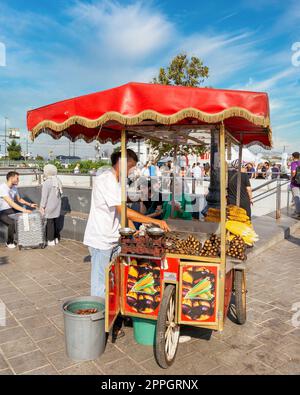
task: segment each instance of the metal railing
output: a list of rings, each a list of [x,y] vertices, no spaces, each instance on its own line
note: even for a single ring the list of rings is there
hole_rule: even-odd
[[[256,203],[271,196],[276,195],[276,219],[280,219],[281,215],[281,203],[282,187],[290,183],[290,180],[283,179],[279,178],[275,178],[267,181],[264,183],[252,189],[253,193],[262,189],[266,187],[267,185],[268,189],[264,191],[255,196],[253,196],[253,202]],[[289,196],[290,190],[291,189],[287,188],[287,211],[289,208]],[[268,187],[272,185],[271,189]],[[274,183],[276,185],[273,187]]]

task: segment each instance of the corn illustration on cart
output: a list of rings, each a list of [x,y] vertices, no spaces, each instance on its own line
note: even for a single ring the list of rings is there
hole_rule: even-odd
[[[127,316],[145,318],[156,321],[156,339],[154,353],[158,364],[163,368],[167,368],[175,361],[181,324],[222,331],[233,294],[235,301],[236,320],[240,325],[246,321],[246,293],[245,264],[226,257],[226,149],[229,155],[231,144],[238,145],[241,159],[242,147],[255,143],[271,148],[271,135],[268,97],[266,93],[168,86],[152,84],[130,83],[123,86],[57,103],[28,112],[28,126],[33,138],[42,133],[47,133],[58,139],[63,135],[74,141],[80,137],[86,141],[121,142],[122,161],[121,174],[122,196],[122,229],[126,228],[126,143],[130,140],[149,139],[174,145],[174,147],[200,145],[211,140],[217,152],[212,159],[212,172],[218,174],[216,184],[220,192],[220,223],[207,223],[197,220],[169,220],[171,231],[177,232],[190,243],[190,247],[174,253],[162,248],[162,240],[150,235],[144,240],[123,240],[123,251],[118,257],[114,258],[107,269],[106,288],[106,331],[109,331],[119,313]],[[205,245],[205,240],[210,240],[206,246],[208,253],[201,254],[200,245]],[[238,191],[242,179],[238,175]],[[143,242],[147,249],[139,249]],[[214,247],[217,241],[218,249]]]

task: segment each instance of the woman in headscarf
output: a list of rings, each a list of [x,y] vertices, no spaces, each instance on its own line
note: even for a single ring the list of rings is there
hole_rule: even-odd
[[[46,238],[49,246],[55,246],[59,241],[60,234],[59,236],[58,220],[60,216],[61,212],[62,185],[62,184],[57,175],[57,169],[54,165],[48,164],[44,168],[44,178],[45,180],[42,186],[41,201],[40,205],[42,214],[44,215],[47,220],[46,231]]]

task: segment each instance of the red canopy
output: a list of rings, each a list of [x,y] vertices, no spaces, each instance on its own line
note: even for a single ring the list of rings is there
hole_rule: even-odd
[[[267,147],[271,147],[271,135],[269,113],[269,103],[267,93],[199,88],[139,83],[129,83],[119,87],[51,104],[28,112],[27,117],[28,130],[32,133],[33,138],[43,132],[50,134],[55,138],[66,136],[73,140],[82,138],[86,141],[99,140],[117,142],[120,138],[120,132],[124,127],[128,132],[128,136],[132,138],[140,136],[139,132],[143,131],[144,136],[152,137],[152,133],[164,128],[168,125],[168,131],[175,125],[178,131],[181,128],[199,128],[203,125],[217,125],[224,122],[226,128],[234,137],[245,145],[257,143]]]

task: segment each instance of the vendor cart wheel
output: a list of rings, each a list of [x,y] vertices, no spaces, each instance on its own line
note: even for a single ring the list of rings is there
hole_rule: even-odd
[[[167,285],[164,291],[157,322],[156,333],[156,341],[155,348],[154,352],[156,360],[160,367],[165,369],[171,366],[174,362],[178,346],[179,339],[180,333],[180,326],[176,322],[176,287],[173,285]]]
[[[238,324],[243,325],[246,321],[246,285],[245,272],[242,270],[235,270],[234,273],[234,286],[235,298],[236,316]]]

